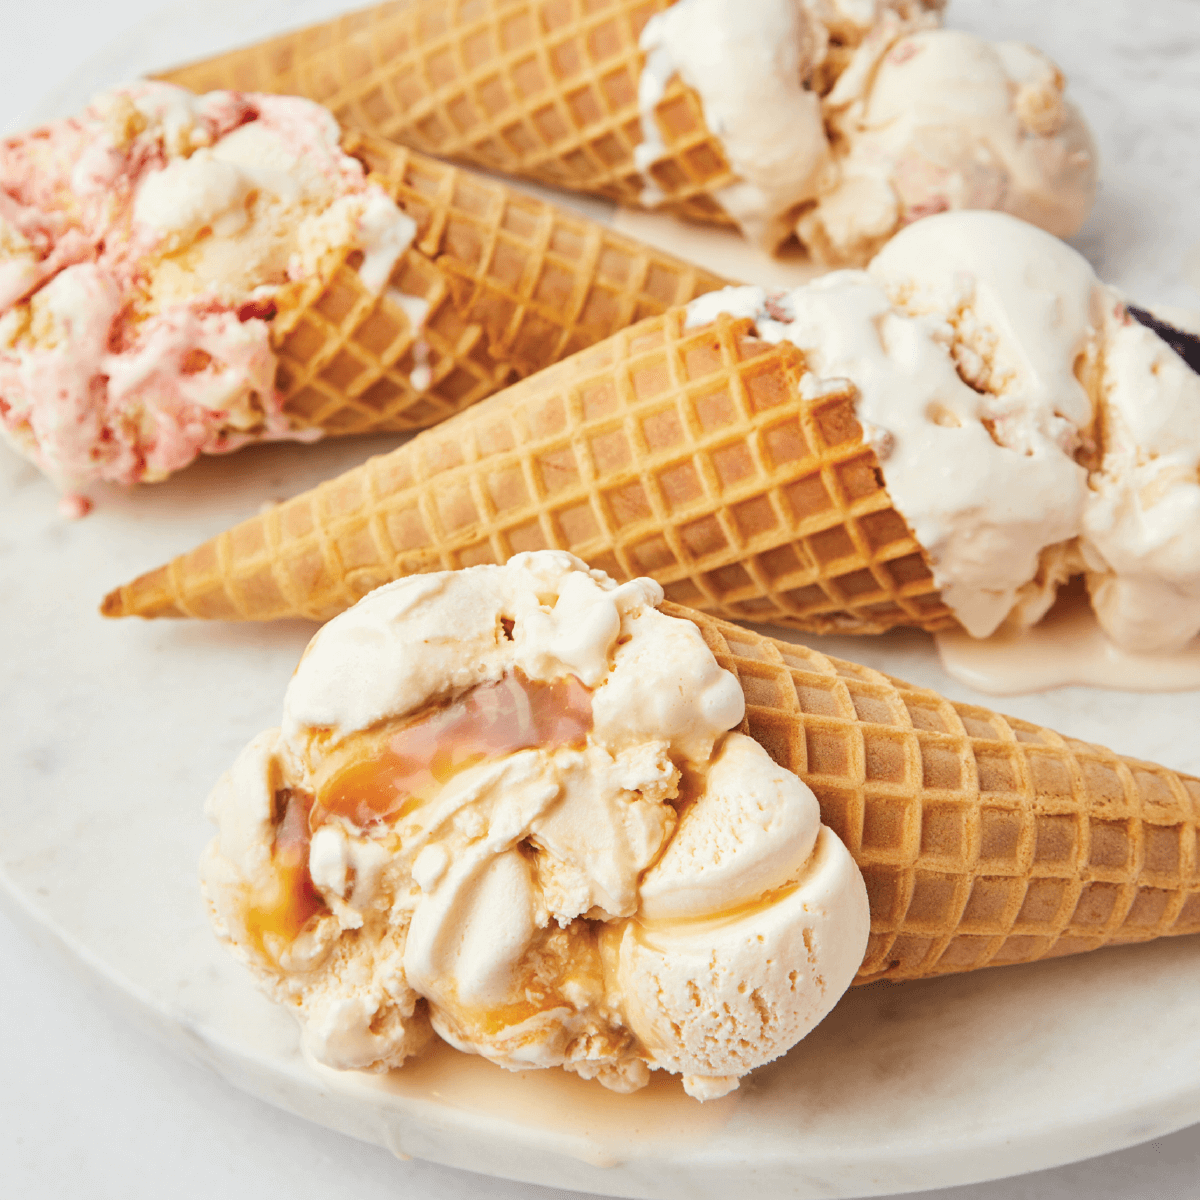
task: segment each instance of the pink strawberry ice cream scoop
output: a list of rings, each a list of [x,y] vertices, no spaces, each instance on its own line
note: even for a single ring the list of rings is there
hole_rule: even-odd
[[[319,436],[319,431],[293,429],[274,386],[276,362],[269,335],[277,294],[283,286],[319,275],[338,246],[362,251],[360,275],[371,289],[381,291],[415,232],[415,224],[339,145],[340,128],[325,108],[300,98],[224,92],[198,96],[169,84],[143,83],[102,95],[80,116],[53,123],[0,143],[0,431],[68,491],[101,481],[131,484],[159,480],[203,454],[231,450],[251,440]]]

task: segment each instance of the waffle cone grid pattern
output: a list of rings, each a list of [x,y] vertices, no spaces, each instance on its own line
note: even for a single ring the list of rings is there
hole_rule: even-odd
[[[329,618],[384,582],[404,575],[504,561],[523,550],[568,549],[620,580],[650,574],[661,582],[669,599],[723,615],[823,632],[878,632],[899,624],[938,630],[955,623],[935,587],[924,553],[887,496],[873,451],[863,443],[849,386],[806,395],[804,354],[786,342],[774,346],[750,335],[750,322],[723,316],[704,328],[685,329],[686,310],[673,308],[513,387],[396,449],[255,518],[109,596],[107,615],[196,616],[222,619]]]
[[[925,977],[1080,952],[1108,945],[1200,931],[1200,781],[968,704],[957,703],[875,671],[668,605],[663,610],[695,621],[721,665],[737,674],[747,699],[746,731],[813,788],[825,821],[842,839],[863,871],[870,899],[872,934],[857,982]]]
[[[383,136],[430,153],[639,206],[646,182],[634,166],[634,148],[643,141],[637,87],[643,60],[637,41],[647,21],[672,0],[419,0],[415,3],[384,4],[167,73],[160,77],[201,92],[221,88],[302,95],[326,105],[343,125]],[[655,115],[668,152],[648,172],[666,198],[663,207],[685,217],[728,225],[733,223],[712,196],[735,180],[720,143],[707,128],[699,96],[677,78],[670,82]]]
[[[271,335],[279,361],[276,380],[287,412],[297,424],[336,433],[415,430],[438,422],[528,374],[641,319],[725,284],[720,278],[609,231],[594,222],[491,181],[374,138],[349,133],[343,142],[418,226],[414,244],[399,260],[388,286],[377,296],[358,277],[359,252],[341,252],[329,271],[281,296]],[[425,302],[427,313],[415,326],[395,291]],[[427,367],[428,381],[413,374]]]

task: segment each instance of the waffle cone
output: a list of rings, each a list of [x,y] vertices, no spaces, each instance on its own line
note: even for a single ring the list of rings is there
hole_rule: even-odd
[[[419,227],[413,244],[397,263],[388,288],[375,295],[358,277],[359,254],[342,248],[316,277],[281,292],[270,334],[278,358],[277,385],[292,424],[340,434],[414,430],[434,424],[527,375],[646,317],[723,285],[725,281],[572,213],[460,168],[455,168],[377,138],[350,132],[342,142]],[[424,320],[414,325],[396,291],[428,304]],[[428,381],[413,373],[428,367]]]
[[[606,196],[626,205],[640,205],[647,181],[635,167],[634,148],[643,141],[637,91],[643,58],[637,42],[646,22],[670,0],[411,0],[380,5],[164,73],[160,78],[198,91],[229,89],[302,95],[328,107],[343,125],[376,134],[430,153],[561,187]],[[649,170],[649,178],[665,198],[662,207],[693,219],[732,225],[713,195],[735,180],[720,142],[709,130],[696,92],[676,78],[669,85],[654,114],[667,151]]]
[[[1200,780],[968,704],[951,702],[933,691],[667,603],[663,611],[695,622],[721,666],[737,674],[748,702],[744,730],[810,786],[820,803],[823,821],[839,835],[864,873],[871,909],[871,940],[856,982],[911,979],[1045,958],[1163,936],[1200,932]]]
[[[789,343],[770,344],[752,336],[750,321],[722,315],[712,324],[688,330],[684,308],[640,323],[413,438],[409,443],[267,511],[107,596],[102,610],[108,616],[191,616],[223,619],[330,618],[382,583],[405,575],[503,561],[516,552],[549,548],[569,550],[620,580],[649,574],[662,583],[668,599],[722,615],[818,632],[879,632],[900,624],[935,630],[955,624],[937,591],[925,553],[890,500],[874,452],[863,440],[849,383],[813,394],[804,387],[805,355]]]

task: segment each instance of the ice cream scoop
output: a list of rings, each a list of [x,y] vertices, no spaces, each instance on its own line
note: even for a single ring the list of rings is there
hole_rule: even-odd
[[[102,96],[82,115],[5,142],[0,160],[6,250],[0,308],[0,426],[17,446],[69,488],[100,480],[128,483],[160,479],[203,453],[231,448],[251,438],[295,436],[274,386],[276,361],[267,318],[275,316],[280,288],[327,276],[321,264],[353,248],[362,258],[359,274],[367,288],[381,292],[417,227],[339,146],[340,130],[330,114],[307,100],[224,92],[197,97],[167,84],[141,84]]]
[[[1124,302],[1072,248],[1027,223],[997,212],[945,213],[905,229],[864,271],[837,272],[788,293],[733,287],[644,323],[326,485],[288,502],[111,594],[105,612],[262,619],[287,614],[325,618],[390,577],[505,558],[519,549],[567,548],[618,578],[651,572],[676,602],[746,620],[773,621],[819,632],[878,632],[900,624],[986,636],[1005,623],[1025,627],[1041,619],[1065,579],[1086,572],[1100,619],[1118,644],[1175,648],[1200,630],[1200,559],[1193,546],[1200,378],[1156,332],[1129,317]]]
[[[1065,79],[1053,62],[1035,48],[1012,42],[993,43],[961,31],[926,28],[888,39],[872,38],[822,103],[831,136],[834,164],[827,184],[797,221],[797,236],[818,258],[830,262],[865,262],[899,229],[923,217],[954,209],[993,209],[1017,216],[1063,238],[1077,232],[1091,208],[1097,187],[1098,163],[1094,141],[1078,109],[1065,97]]]
[[[724,282],[566,211],[377,139],[344,134],[327,111],[304,99],[228,92],[197,96],[166,84],[143,84],[99,97],[84,114],[3,142],[0,155],[0,430],[67,487],[158,479],[196,457],[258,439],[423,428],[524,375],[629,323]]]
[[[942,217],[932,231],[914,226],[874,259],[870,271],[894,301],[918,319],[946,320],[953,331],[950,349],[961,377],[979,395],[980,417],[996,445],[1022,455],[1044,481],[1042,533],[1025,546],[1041,560],[1036,571],[1017,582],[1017,604],[997,603],[992,616],[977,623],[964,604],[958,615],[970,633],[986,635],[1004,619],[1029,626],[1045,611],[1063,579],[1086,569],[1092,603],[1103,629],[1117,646],[1138,651],[1178,650],[1200,632],[1200,544],[1194,540],[1200,492],[1200,377],[1174,349],[1191,341],[1180,328],[1169,339],[1132,316],[1125,296],[1098,280],[1082,256],[1028,225],[997,214],[960,213]],[[1003,519],[1033,495],[1032,483],[1022,496],[1016,487],[984,487]],[[884,468],[894,495],[902,466],[898,463]],[[1013,565],[1020,556],[1011,542],[1001,557]],[[937,555],[932,534],[921,539]],[[1001,572],[983,590],[993,590]]]
[[[740,731],[745,699],[734,675],[719,669],[694,624],[656,612],[662,589],[645,578],[620,586],[567,554],[542,552],[493,566],[402,581],[374,593],[314,637],[287,691],[282,727],[255,738],[210,798],[219,833],[205,857],[202,877],[219,929],[275,995],[296,1008],[309,1052],[328,1066],[366,1069],[398,1067],[432,1029],[453,1044],[511,1069],[562,1066],[621,1091],[640,1087],[654,1068],[675,1072],[698,1099],[721,1095],[748,1072],[783,1053],[821,1020],[852,980],[867,947],[867,897],[857,868],[838,838],[822,825],[813,792]]]
[[[1033,48],[940,31],[941,0],[756,0],[752,10],[734,0],[601,0],[586,6],[520,0],[504,10],[421,0],[375,8],[169,72],[164,77],[195,87],[242,86],[303,94],[327,104],[343,121],[434,153],[702,221],[734,226],[772,250],[794,233],[811,253],[830,264],[863,263],[895,230],[920,217],[950,208],[993,207],[1015,213],[1064,236],[1079,228],[1095,197],[1096,157],[1090,137],[1055,65]]]

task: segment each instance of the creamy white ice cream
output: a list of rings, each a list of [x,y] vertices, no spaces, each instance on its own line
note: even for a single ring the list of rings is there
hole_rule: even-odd
[[[1104,368],[1099,381],[1102,409],[1102,459],[1091,475],[1081,541],[1092,604],[1102,627],[1114,642],[1133,651],[1178,650],[1200,634],[1200,377],[1154,332],[1132,319],[1119,299],[1110,295],[1104,319]],[[1179,315],[1162,313],[1168,323],[1179,323]]]
[[[714,197],[749,237],[773,250],[792,232],[817,259],[830,264],[864,263],[896,230],[923,216],[946,210],[988,208],[1012,213],[1065,237],[1077,230],[1092,205],[1096,184],[1096,151],[1082,116],[1065,97],[1062,73],[1043,53],[1018,43],[990,43],[971,34],[937,28],[941,4],[907,0],[761,0],[751,19],[736,0],[679,0],[647,23],[640,40],[645,59],[639,89],[643,141],[634,154],[637,166],[649,180],[642,201],[651,206],[665,198],[650,174],[668,150],[655,113],[670,80],[677,76],[699,95],[708,129],[719,139],[737,180]]]
[[[199,96],[169,85],[146,83],[101,95],[80,117],[55,123],[0,145],[0,430],[66,488],[106,479],[127,483],[160,479],[202,453],[231,449],[252,438],[295,436],[274,387],[276,361],[268,326],[282,287],[326,278],[348,247],[361,253],[360,277],[369,289],[380,292],[415,234],[415,224],[339,145],[340,129],[328,111],[304,99],[222,92]]]
[[[635,163],[644,174],[667,150],[654,113],[669,80],[677,74],[700,95],[708,128],[719,138],[739,182],[718,191],[714,197],[752,240],[774,248],[789,234],[787,216],[798,204],[815,196],[829,153],[819,97],[807,84],[824,53],[827,30],[804,5],[788,0],[759,4],[750,20],[740,0],[682,0],[649,20],[639,41],[647,59],[638,84],[644,141],[635,150]],[[650,206],[662,200],[662,192],[651,181],[642,199]]]
[[[519,554],[505,566],[413,577],[379,589],[317,633],[288,688],[282,727],[255,738],[209,800],[220,833],[205,856],[202,877],[220,929],[276,996],[295,1007],[311,1054],[339,1068],[384,1069],[401,1064],[433,1029],[450,1043],[512,1069],[562,1066],[621,1091],[642,1086],[653,1068],[676,1072],[699,1099],[724,1094],[747,1072],[785,1052],[826,1014],[854,977],[865,950],[870,915],[861,875],[842,843],[823,826],[812,791],[735,728],[745,706],[736,678],[719,668],[694,625],[656,612],[662,589],[648,579],[619,586],[565,553]]]
[[[920,218],[948,210],[993,209],[1013,214],[1063,238],[1078,230],[1095,200],[1098,154],[1080,111],[1064,96],[1065,82],[1059,69],[1042,52],[1017,42],[992,43],[965,32],[936,29],[907,34],[882,47],[873,43],[841,77],[824,102],[837,165],[836,181],[798,221],[798,238],[823,261],[864,261],[898,229]]]
[[[938,587],[968,633],[984,638],[1008,619],[1028,626],[1045,614],[1060,583],[1086,569],[1098,618],[1117,645],[1143,651],[1179,648],[1200,631],[1200,481],[1200,378],[1163,339],[1129,317],[1125,301],[1069,246],[1029,224],[996,212],[961,212],[939,215],[903,231],[862,271],[841,271],[786,293],[741,287],[702,297],[689,307],[689,325],[703,325],[721,311],[753,319],[759,338],[790,341],[804,351],[811,369],[801,387],[815,391],[838,379],[854,383],[864,439],[875,448],[891,498],[928,554]]]

